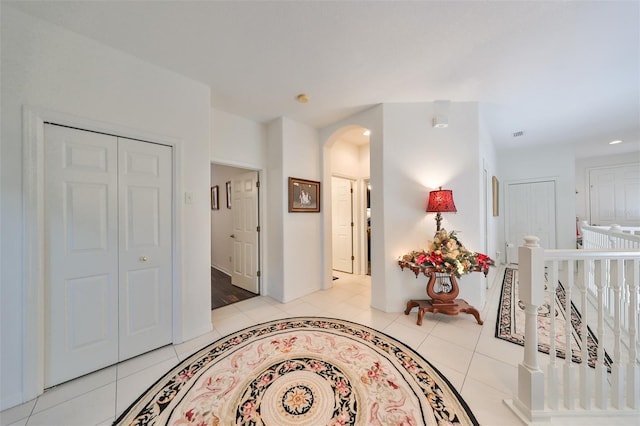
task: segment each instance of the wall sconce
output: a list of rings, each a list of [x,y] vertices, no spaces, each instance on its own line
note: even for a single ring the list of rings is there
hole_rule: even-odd
[[[437,213],[435,218],[437,226],[437,231],[441,230],[440,224],[442,219],[441,212],[457,212],[454,202],[452,192],[451,190],[443,190],[440,186],[439,189],[434,191],[430,191],[428,201],[426,212],[433,212]]]
[[[450,101],[444,100],[435,100],[434,103],[434,115],[432,119],[432,124],[434,128],[448,128],[448,117],[449,113]]]

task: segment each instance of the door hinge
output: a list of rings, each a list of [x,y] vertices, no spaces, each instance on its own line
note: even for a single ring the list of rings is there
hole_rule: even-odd
[[[256,276],[259,277],[261,276],[261,272],[259,269],[256,273]]]
[[[355,259],[355,258],[352,254],[351,259],[353,262]]]
[[[353,195],[354,190],[353,192],[353,188],[350,188],[350,193],[352,193]]]
[[[256,181],[256,187],[259,188],[260,186],[260,181]]]
[[[354,227],[354,222],[351,222],[351,227]]]
[[[257,232],[260,232],[260,226],[257,226]]]

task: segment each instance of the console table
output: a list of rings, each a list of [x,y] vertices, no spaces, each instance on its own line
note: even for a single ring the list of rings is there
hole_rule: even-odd
[[[479,311],[462,299],[457,299],[459,292],[459,287],[455,275],[450,275],[437,271],[433,268],[425,268],[400,260],[399,264],[402,269],[407,268],[411,270],[418,276],[421,271],[429,279],[426,288],[426,292],[430,299],[420,300],[409,300],[404,312],[407,316],[414,307],[418,307],[418,314],[417,325],[422,325],[423,317],[426,312],[437,313],[441,313],[449,315],[457,315],[461,312],[473,315],[478,323],[482,326],[483,322],[480,318]],[[487,267],[474,269],[478,272],[483,272],[486,277],[488,270],[488,265]]]

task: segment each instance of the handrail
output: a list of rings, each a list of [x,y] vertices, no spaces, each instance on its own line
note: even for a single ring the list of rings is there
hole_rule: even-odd
[[[629,248],[640,249],[640,227],[622,227],[618,225],[604,226],[592,226],[583,221],[580,224],[581,243],[585,249],[598,248],[608,249],[619,248]]]
[[[523,361],[518,365],[517,388],[513,400],[504,401],[525,422],[549,421],[553,417],[570,416],[574,417],[601,416],[625,418],[638,418],[640,411],[640,249],[614,249],[546,250],[539,246],[537,237],[525,237],[525,244],[518,249],[519,297],[525,312],[525,344]],[[545,303],[545,291],[550,300],[554,300],[559,282],[562,286],[565,300],[572,301],[556,308],[553,302],[549,306],[550,327],[547,331],[551,347],[548,355],[542,356],[538,351],[538,308]],[[577,349],[583,362],[575,364],[569,356],[558,361],[555,344],[557,336],[561,336],[567,355]],[[574,305],[580,314],[576,344],[571,338],[573,324],[572,309]],[[597,347],[595,359],[588,355],[589,329],[593,332]],[[572,319],[561,329],[553,320],[556,312]],[[592,369],[586,362],[587,357],[592,360]],[[545,286],[545,275],[549,278]]]
[[[544,254],[544,260],[562,260],[560,259],[569,260],[592,259],[628,259],[632,260],[640,256],[640,249],[635,250],[621,249],[611,249],[607,250],[597,249],[545,249]]]

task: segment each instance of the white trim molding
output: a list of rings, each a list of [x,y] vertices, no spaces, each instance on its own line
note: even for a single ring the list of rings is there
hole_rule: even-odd
[[[172,261],[173,311],[172,315],[173,343],[179,343],[183,341],[182,288],[182,205],[180,196],[182,189],[182,141],[168,137],[128,128],[115,124],[101,122],[41,108],[23,105],[23,221],[24,249],[23,292],[22,296],[23,312],[23,364],[22,403],[32,399],[44,392],[45,360],[45,280],[44,261],[45,257],[44,202],[45,173],[44,168],[44,123],[51,123],[166,145],[172,147],[173,169],[173,257]]]

